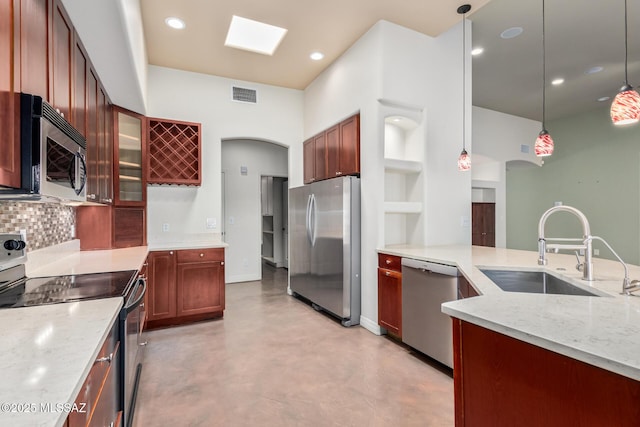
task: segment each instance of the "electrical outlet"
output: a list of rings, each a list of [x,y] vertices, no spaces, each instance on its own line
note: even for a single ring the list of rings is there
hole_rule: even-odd
[[[21,229],[20,228],[19,233],[21,236],[22,242],[23,240],[26,244],[27,242],[27,233],[26,229]]]
[[[599,249],[595,249],[593,250],[594,256],[599,256]]]
[[[162,226],[162,231],[164,232],[168,232],[170,229],[170,224],[168,223],[163,223]]]

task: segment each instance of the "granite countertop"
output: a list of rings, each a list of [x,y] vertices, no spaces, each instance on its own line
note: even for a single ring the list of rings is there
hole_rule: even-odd
[[[73,404],[97,356],[103,342],[117,318],[123,303],[122,297],[96,300],[0,310],[0,369],[3,385],[0,389],[0,426],[62,426],[68,415],[64,410],[58,410],[56,405]]]
[[[379,251],[397,256],[447,264],[456,266],[482,296],[444,303],[442,307],[443,312],[457,318],[631,378],[640,381],[640,298],[620,294],[624,273],[621,264],[615,261],[594,258],[594,274],[596,280],[590,283],[582,280],[582,274],[575,269],[576,259],[574,255],[558,254],[548,254],[548,266],[537,265],[538,252],[471,246],[440,246],[426,247],[407,245],[394,245],[379,249]],[[478,267],[504,268],[508,269],[545,271],[564,279],[577,286],[593,290],[601,296],[595,297],[505,292],[492,282]],[[630,279],[640,279],[640,267],[629,265]]]

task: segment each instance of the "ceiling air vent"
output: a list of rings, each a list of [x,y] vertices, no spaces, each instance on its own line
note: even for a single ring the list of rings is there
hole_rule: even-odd
[[[257,91],[253,89],[243,88],[233,86],[233,100],[236,101],[250,103],[257,103]]]

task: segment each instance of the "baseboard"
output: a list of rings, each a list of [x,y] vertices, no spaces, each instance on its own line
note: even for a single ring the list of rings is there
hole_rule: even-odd
[[[360,318],[360,326],[364,327],[366,329],[374,334],[379,336],[383,334],[383,329],[375,322],[361,315]]]
[[[226,278],[225,283],[247,282],[248,281],[259,281],[262,279],[260,275],[254,274],[246,274],[244,275],[238,275],[230,276]]]

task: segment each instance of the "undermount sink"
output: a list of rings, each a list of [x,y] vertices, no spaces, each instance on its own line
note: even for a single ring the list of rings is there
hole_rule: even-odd
[[[520,271],[481,269],[482,272],[487,276],[501,289],[508,292],[539,293],[568,295],[589,296],[599,296],[545,272],[539,271]]]

